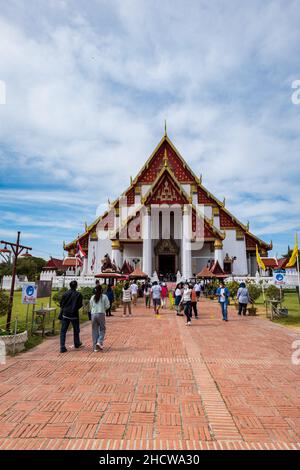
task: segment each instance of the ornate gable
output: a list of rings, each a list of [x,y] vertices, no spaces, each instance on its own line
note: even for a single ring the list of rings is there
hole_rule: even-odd
[[[195,178],[187,167],[184,161],[178,155],[175,150],[170,144],[166,137],[163,141],[158,148],[138,177],[137,182],[144,184],[149,184],[153,183],[164,165],[164,162],[167,158],[168,165],[174,174],[177,180],[182,183],[195,183]]]
[[[237,228],[239,227],[235,220],[227,214],[224,210],[220,209],[220,226],[222,229],[225,228]]]
[[[157,184],[153,189],[146,202],[149,204],[185,204],[189,202],[184,194],[180,190],[180,189],[174,181],[168,171],[163,173],[161,178]]]
[[[206,204],[214,206],[216,205],[216,202],[202,187],[198,186],[198,191],[197,189],[198,197],[198,204]]]
[[[209,225],[209,223],[204,219],[199,219],[201,218],[197,215],[195,210],[193,208],[192,217],[192,230],[193,238],[203,239],[207,240],[208,239],[213,240],[217,238],[216,234],[214,231],[213,227]]]

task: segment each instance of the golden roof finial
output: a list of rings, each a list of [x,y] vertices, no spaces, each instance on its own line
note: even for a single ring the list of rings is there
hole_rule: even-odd
[[[88,230],[88,225],[86,221],[85,223],[85,232],[89,231]]]
[[[247,226],[246,224],[247,230],[248,231],[249,231],[250,225],[249,221],[247,221]]]
[[[165,118],[164,132],[164,136],[167,137],[167,121]]]
[[[133,177],[131,175],[130,177],[130,185],[132,185],[133,181]]]
[[[201,172],[199,179],[200,184],[202,184],[202,174]]]
[[[111,204],[109,197],[107,201],[108,203],[109,208]]]
[[[226,203],[226,199],[224,196],[223,201],[223,205],[225,208]]]

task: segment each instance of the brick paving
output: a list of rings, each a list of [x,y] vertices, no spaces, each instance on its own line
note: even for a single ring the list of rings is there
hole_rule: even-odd
[[[291,364],[292,342],[300,337],[298,333],[262,319],[253,317],[239,318],[232,307],[228,323],[222,321],[218,305],[213,301],[200,299],[200,320],[193,320],[191,328],[185,326],[184,318],[178,317],[170,310],[163,311],[159,318],[155,318],[151,310],[144,308],[141,303],[134,310],[132,318],[123,318],[121,310],[107,320],[107,336],[104,352],[92,353],[90,323],[82,326],[82,337],[85,347],[79,351],[69,347],[69,352],[62,355],[58,353],[58,337],[49,339],[31,351],[9,359],[6,365],[0,367],[0,449],[300,449],[300,367]],[[68,334],[67,345],[72,339],[72,334]]]

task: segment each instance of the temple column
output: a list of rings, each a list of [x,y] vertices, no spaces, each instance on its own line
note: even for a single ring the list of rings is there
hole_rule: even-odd
[[[143,250],[143,258],[142,269],[144,273],[148,274],[150,278],[152,275],[152,242],[151,219],[151,212],[149,207],[145,207],[142,222],[142,228]]]
[[[112,254],[111,258],[114,263],[116,264],[117,268],[121,268],[122,266],[122,252],[121,245],[119,240],[112,240],[111,245],[112,250]]]
[[[214,245],[214,260],[219,262],[220,265],[223,270],[223,245],[221,241],[219,240],[215,240]]]
[[[187,280],[192,277],[192,271],[191,248],[191,209],[189,205],[184,205],[182,219],[182,240],[181,249],[182,271],[182,277]]]

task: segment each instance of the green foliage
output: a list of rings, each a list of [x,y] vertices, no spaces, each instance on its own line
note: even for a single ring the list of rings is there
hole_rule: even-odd
[[[4,316],[7,315],[9,303],[9,296],[4,290],[0,290],[0,316]]]
[[[251,303],[252,305],[255,304],[256,300],[258,299],[262,292],[261,287],[256,284],[252,283],[248,283],[247,286]]]
[[[117,283],[115,287],[114,286],[113,291],[115,296],[115,300],[120,301],[122,297],[122,293],[123,285],[121,283]]]
[[[85,302],[89,301],[94,294],[94,288],[90,287],[83,287],[78,291],[82,294],[83,298],[84,303]]]
[[[278,288],[274,285],[270,285],[266,290],[265,292],[266,296],[269,300],[274,300],[272,299],[280,300],[281,292],[280,294],[280,289]]]
[[[20,256],[17,261],[16,273],[18,276],[21,275],[27,276],[29,281],[37,281],[42,270],[46,263],[46,261],[42,258],[30,256],[31,257],[24,257]],[[8,275],[12,275],[12,264],[8,263],[0,263],[0,276]]]
[[[52,299],[57,305],[60,305],[61,300],[63,295],[68,289],[69,288],[63,287],[54,293]]]
[[[228,288],[230,293],[230,297],[233,299],[236,298],[237,292],[239,287],[239,283],[236,281],[231,281],[227,283],[226,282],[226,287]]]

